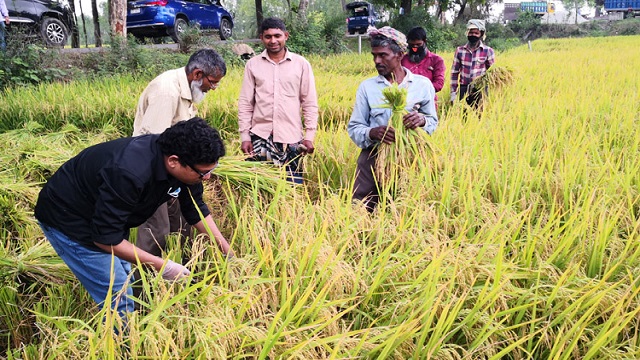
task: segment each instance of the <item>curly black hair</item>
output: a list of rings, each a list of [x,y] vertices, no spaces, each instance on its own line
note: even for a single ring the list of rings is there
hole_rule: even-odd
[[[206,121],[198,116],[185,121],[181,121],[164,131],[159,137],[158,142],[161,152],[166,156],[177,155],[181,164],[190,166],[202,164],[208,164],[217,163],[220,158],[225,155],[225,147],[218,130],[208,125]]]

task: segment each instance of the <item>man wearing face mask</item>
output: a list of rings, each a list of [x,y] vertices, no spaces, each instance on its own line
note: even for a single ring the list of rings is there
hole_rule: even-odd
[[[486,29],[484,20],[472,19],[468,21],[466,34],[468,41],[465,45],[457,48],[454,55],[454,59],[451,72],[451,102],[455,101],[456,97],[459,99],[466,99],[467,104],[477,109],[481,109],[483,93],[486,95],[487,89],[473,89],[468,85],[476,78],[484,74],[495,63],[495,54],[493,49],[483,43]]]
[[[149,134],[159,134],[179,122],[193,118],[196,114],[195,104],[201,102],[209,91],[217,88],[220,81],[226,74],[226,64],[220,55],[212,49],[201,49],[191,55],[185,67],[167,71],[161,74],[151,81],[140,96],[135,117],[133,136],[137,136]],[[148,220],[138,227],[136,246],[156,256],[160,256],[166,245],[166,236],[170,233],[180,233],[182,242],[191,234],[192,229],[183,216],[177,198],[174,197],[160,206]],[[134,287],[134,294],[139,295],[139,288]]]
[[[425,76],[432,82],[436,93],[440,91],[444,85],[445,69],[444,60],[439,56],[429,51],[426,44],[426,31],[421,27],[414,27],[408,32],[407,37],[408,48],[407,52],[400,64],[406,68],[414,74]],[[437,106],[437,95],[435,97],[435,103]]]

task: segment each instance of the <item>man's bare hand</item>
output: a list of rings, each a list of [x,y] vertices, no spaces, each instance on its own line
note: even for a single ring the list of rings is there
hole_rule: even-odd
[[[379,141],[386,144],[390,144],[395,142],[395,131],[393,127],[387,126],[380,126],[371,129],[369,135],[371,139]]]
[[[422,127],[426,125],[426,121],[423,114],[421,114],[416,111],[411,111],[413,112],[408,113],[403,116],[403,123],[406,128],[411,129],[415,129],[419,127]]]
[[[253,155],[253,149],[252,142],[250,141],[243,141],[241,145],[241,149],[244,154],[249,155]]]
[[[302,143],[306,148],[306,149],[304,152],[307,154],[311,154],[313,153],[315,148],[313,142],[309,140],[303,140]]]

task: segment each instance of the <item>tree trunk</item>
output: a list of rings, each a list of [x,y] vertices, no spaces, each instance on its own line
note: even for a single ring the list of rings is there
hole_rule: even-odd
[[[298,9],[298,17],[301,21],[306,22],[307,12],[307,10],[309,6],[309,0],[300,0],[299,6]]]
[[[71,44],[72,48],[80,48],[79,31],[77,24],[77,18],[75,14],[75,1],[73,0],[69,2],[70,9],[73,17],[74,23],[71,29],[67,29],[71,32]]]
[[[110,22],[112,36],[123,36],[126,40],[126,24],[127,4],[126,0],[109,0],[109,24]]]
[[[341,5],[343,10],[346,10],[346,2],[345,0],[341,0]]]
[[[94,28],[95,46],[98,47],[102,47],[101,30],[100,31],[99,15],[98,11],[97,0],[91,0],[92,14],[93,18]]]
[[[454,21],[455,24],[463,22],[464,16],[464,12],[466,8],[468,0],[463,0],[460,5],[460,9]]]
[[[256,31],[259,36],[259,30],[262,22],[264,18],[263,15],[263,11],[262,0],[255,0],[256,16],[256,20],[257,26]]]
[[[403,10],[405,15],[409,15],[411,11],[412,5],[412,0],[401,0],[401,7]]]
[[[82,19],[83,30],[85,43],[85,47],[88,47],[88,37],[86,27],[85,17],[82,5],[82,1],[79,1],[80,11],[81,21]]]

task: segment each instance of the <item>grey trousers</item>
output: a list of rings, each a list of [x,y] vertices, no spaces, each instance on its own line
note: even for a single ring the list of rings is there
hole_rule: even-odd
[[[157,256],[161,256],[166,247],[166,236],[171,233],[180,233],[180,241],[183,246],[187,245],[190,239],[192,232],[192,226],[187,223],[181,213],[178,199],[171,199],[160,206],[152,216],[144,223],[138,227],[138,232],[136,242],[136,246],[145,251]],[[144,295],[140,284],[133,284],[133,293],[135,297],[139,298]],[[139,272],[139,267],[134,273],[134,278],[137,280],[141,279]],[[140,304],[135,303],[137,310]],[[185,260],[183,251],[183,263]]]
[[[161,256],[162,251],[164,251],[166,246],[166,236],[171,233],[180,233],[182,241],[190,236],[192,228],[186,221],[182,215],[180,209],[180,205],[178,199],[172,199],[161,205],[151,217],[144,223],[138,227],[136,246],[156,256]]]
[[[371,149],[363,149],[358,157],[357,162],[356,175],[353,190],[353,199],[363,201],[368,211],[372,212],[378,204],[379,200],[378,186],[374,174],[376,155]]]

